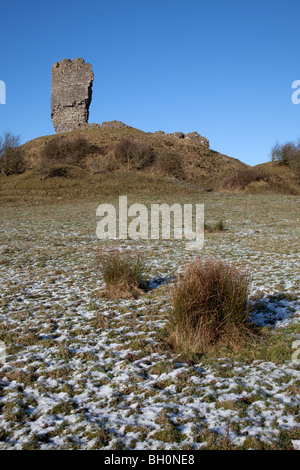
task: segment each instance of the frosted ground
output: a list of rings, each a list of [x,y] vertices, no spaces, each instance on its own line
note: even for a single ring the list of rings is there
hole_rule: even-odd
[[[249,269],[252,277],[251,291],[254,322],[271,328],[271,339],[255,351],[215,358],[200,358],[198,363],[191,362],[169,351],[162,339],[170,305],[169,295],[173,285],[160,282],[174,275],[195,257],[196,253],[187,251],[184,241],[126,242],[100,242],[95,235],[97,205],[103,201],[27,206],[7,205],[1,209],[1,244],[0,339],[6,344],[6,363],[0,366],[0,449],[136,449],[269,448],[300,449],[299,409],[300,357],[292,346],[300,339],[299,268],[299,197],[275,196],[218,195],[208,194],[194,202],[205,202],[206,221],[225,220],[226,232],[207,234],[201,256],[220,257]],[[155,287],[139,299],[108,301],[103,297],[104,285],[99,272],[98,253],[117,247],[122,250],[138,250],[143,256],[146,266],[145,276]]]

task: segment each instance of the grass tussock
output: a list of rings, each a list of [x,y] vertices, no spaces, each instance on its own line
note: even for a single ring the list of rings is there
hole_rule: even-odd
[[[214,224],[205,223],[204,226],[204,230],[206,233],[210,233],[221,232],[225,230],[225,225],[223,220],[221,220]]]
[[[169,326],[170,334],[169,339],[172,347],[181,353],[188,352],[195,354],[205,354],[214,346],[224,344],[236,348],[250,332],[251,326],[247,321],[249,316],[248,307],[248,296],[250,279],[248,273],[237,269],[234,265],[230,265],[218,260],[209,259],[204,261],[199,258],[187,266],[184,273],[175,286],[172,297],[172,308],[170,312]]]
[[[108,253],[99,256],[100,270],[106,286],[105,289],[105,296],[110,299],[122,298],[125,299],[137,298],[143,292],[142,289],[143,284],[142,281],[142,262],[139,256],[126,253],[114,252],[112,253]]]

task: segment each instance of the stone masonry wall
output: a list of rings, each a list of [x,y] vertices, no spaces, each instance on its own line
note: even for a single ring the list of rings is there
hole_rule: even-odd
[[[57,133],[69,132],[82,125],[87,123],[89,115],[89,107],[91,102],[92,94],[93,73],[91,64],[85,63],[82,58],[77,58],[72,61],[68,59],[63,60],[54,64],[52,71],[51,98],[51,119],[56,132]]]

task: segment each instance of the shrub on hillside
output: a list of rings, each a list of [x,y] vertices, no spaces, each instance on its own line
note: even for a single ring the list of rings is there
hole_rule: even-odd
[[[40,159],[43,163],[47,163],[51,165],[58,163],[61,164],[65,164],[77,166],[82,166],[83,160],[89,155],[96,152],[97,148],[93,146],[83,137],[79,136],[75,138],[71,138],[67,136],[56,136],[47,142],[42,150],[40,155]]]
[[[102,155],[91,155],[87,157],[85,164],[87,169],[91,171],[93,174],[98,173],[104,173],[114,171],[117,167],[114,152],[109,152],[109,153]]]
[[[153,163],[154,159],[154,155],[153,151],[150,146],[145,143],[141,142],[137,142],[132,140],[128,138],[123,138],[115,145],[114,152],[116,160],[122,165],[123,165],[129,169],[141,170],[149,166]]]
[[[183,275],[176,283],[172,297],[172,308],[169,321],[171,342],[174,348],[182,351],[187,350],[197,353],[204,353],[213,345],[219,342],[225,342],[238,341],[238,337],[247,330],[248,308],[249,275],[245,272],[239,270],[234,266],[218,260],[203,260],[199,259],[187,266]]]
[[[184,175],[184,170],[183,166],[182,159],[177,153],[170,151],[160,151],[156,156],[156,164],[158,171],[167,176],[171,176],[182,179]]]
[[[37,176],[41,179],[45,179],[51,177],[60,177],[68,176],[69,172],[68,166],[77,166],[83,168],[87,167],[87,160],[92,157],[100,154],[104,150],[90,144],[83,136],[77,136],[76,138],[67,136],[57,136],[46,142],[41,152],[35,169]]]
[[[73,168],[69,165],[63,164],[50,164],[46,162],[42,161],[41,161],[36,165],[35,170],[35,172],[39,179],[43,180],[48,178],[61,177],[66,177],[70,176],[70,169]]]
[[[262,177],[257,171],[251,168],[242,168],[228,175],[222,179],[221,184],[221,189],[230,191],[235,190],[243,190],[249,184],[260,180]]]
[[[0,139],[0,172],[5,175],[18,174],[23,173],[26,169],[26,163],[24,158],[24,154],[23,150],[19,146],[20,142],[20,138],[9,132],[6,132]]]

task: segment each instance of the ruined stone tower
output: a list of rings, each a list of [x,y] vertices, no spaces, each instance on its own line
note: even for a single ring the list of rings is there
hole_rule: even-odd
[[[52,69],[51,100],[51,119],[56,133],[68,132],[87,123],[89,115],[89,107],[91,102],[92,94],[93,73],[91,64],[85,63],[82,58],[77,58],[72,61],[68,59],[61,60],[60,62],[55,63]]]

